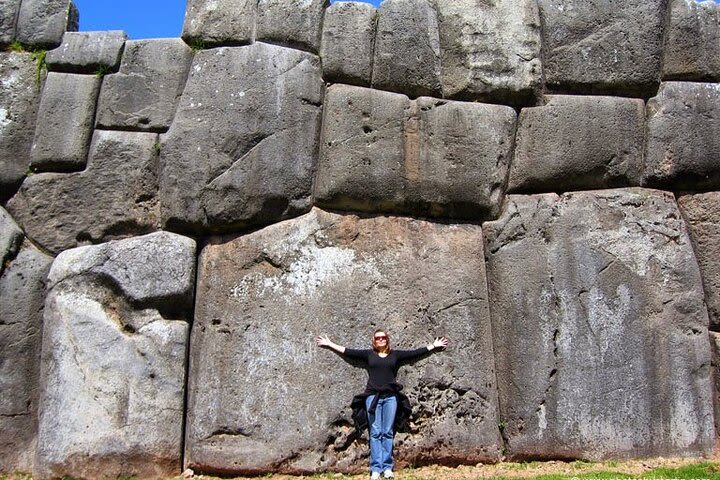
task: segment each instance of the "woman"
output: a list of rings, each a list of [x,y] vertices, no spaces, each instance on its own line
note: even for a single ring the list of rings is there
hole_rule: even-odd
[[[436,350],[447,347],[449,341],[444,337],[437,338],[428,346],[413,350],[391,350],[389,338],[384,328],[375,331],[372,341],[372,350],[348,349],[331,341],[328,336],[321,335],[315,338],[318,346],[328,348],[346,357],[360,360],[367,371],[369,376],[365,392],[353,400],[354,417],[358,420],[358,405],[368,413],[365,420],[361,414],[358,424],[362,425],[366,421],[370,429],[370,460],[371,480],[378,480],[382,471],[385,478],[393,478],[393,438],[398,418],[406,419],[410,415],[408,398],[400,393],[402,386],[396,382],[396,375],[399,367],[406,363]],[[398,413],[398,405],[402,411]]]

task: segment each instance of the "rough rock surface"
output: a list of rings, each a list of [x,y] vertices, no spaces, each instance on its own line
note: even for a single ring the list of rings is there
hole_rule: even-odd
[[[3,261],[8,263],[0,272],[0,389],[3,393],[0,397],[0,472],[32,471],[37,431],[37,418],[41,339],[42,335],[42,314],[45,297],[45,280],[53,258],[40,252],[28,242],[25,242],[15,257]],[[0,225],[0,238],[6,234],[4,226]]]
[[[376,9],[368,3],[354,2],[338,2],[331,5],[326,11],[324,16],[320,56],[322,60],[323,77],[326,82],[335,82],[369,87],[372,79],[373,56],[376,30]]]
[[[516,105],[533,103],[541,88],[542,77],[540,20],[537,4],[534,0],[501,0],[494,2],[479,2],[475,0],[444,0],[435,2],[438,14],[442,71],[442,89],[444,97],[471,100],[491,100],[497,102],[508,102]]]
[[[511,107],[447,101],[424,97],[411,101],[404,95],[345,85],[333,85],[327,91],[320,159],[315,189],[316,203],[331,208],[377,212],[381,211],[461,218],[490,218],[498,215],[503,197],[515,129],[515,112]]]
[[[678,202],[684,218],[688,226],[696,255],[702,275],[705,294],[705,302],[707,306],[711,326],[715,328],[720,327],[720,192],[710,192],[708,193],[683,195],[679,197]]]
[[[636,188],[532,196],[508,196],[504,215],[497,221],[484,223],[490,303],[501,415],[509,458],[613,458],[711,454],[715,442],[707,313],[703,300],[701,279],[685,224],[671,193]]]
[[[189,71],[193,55],[192,51],[181,39],[152,39],[127,41],[119,73],[105,76],[103,82],[98,102],[96,117],[96,126],[103,128],[162,132],[167,130],[170,126]]]
[[[315,53],[319,52],[321,37],[324,11],[329,5],[329,0],[258,0],[257,4],[256,35],[257,40],[305,50]]]
[[[372,84],[374,88],[404,93],[412,97],[424,96],[442,96],[440,64],[441,60],[437,13],[429,0],[384,0],[378,10],[377,33],[375,43]]]
[[[715,425],[716,431],[720,431],[720,333],[709,331],[714,371],[714,391],[715,413]]]
[[[41,86],[38,81],[35,61],[30,53],[10,53],[0,52],[0,202],[7,200],[16,190],[28,171],[30,164],[30,155],[35,129],[36,118],[40,102]],[[41,83],[44,76],[40,76]]]
[[[87,162],[88,147],[93,133],[94,116],[97,98],[102,79],[94,75],[85,75],[50,72],[47,77],[38,113],[34,139],[31,151],[31,166],[33,170],[48,171],[82,170]]]
[[[0,274],[3,271],[5,263],[15,256],[23,240],[24,236],[22,231],[6,210],[0,207]]]
[[[229,473],[261,473],[269,471],[306,472],[321,470],[366,470],[367,446],[355,437],[348,406],[353,395],[363,390],[368,376],[328,351],[316,348],[312,335],[329,334],[342,344],[365,349],[375,327],[387,328],[396,348],[414,348],[427,344],[434,335],[448,335],[453,346],[402,370],[399,379],[414,404],[414,430],[396,436],[396,456],[401,464],[438,461],[496,461],[500,454],[493,367],[480,226],[446,225],[395,217],[358,218],[313,209],[310,213],[231,240],[217,239],[204,248],[199,261],[198,300],[191,341],[185,466],[198,470]]]
[[[311,204],[311,186],[317,155],[323,88],[318,57],[305,52],[256,42],[252,46],[207,50],[197,53],[171,128],[163,138],[161,153],[161,190],[163,222],[169,229],[198,232],[227,230],[244,226],[268,223],[308,211]]]
[[[13,42],[15,35],[15,31],[17,16],[20,8],[21,0],[5,0],[0,5],[0,45],[4,46]]]
[[[77,31],[79,24],[79,16],[77,8],[72,0],[22,0],[17,22],[16,39],[24,45],[29,45],[41,47],[54,47],[60,44],[65,31]]]
[[[255,18],[257,6],[257,0],[188,0],[186,7],[182,38],[191,45],[199,46],[232,45],[248,44],[253,41],[255,29]]]
[[[656,97],[649,99],[647,107],[647,137],[645,159],[646,168],[645,181],[647,185],[666,188],[696,190],[715,189],[720,188],[720,84],[712,83],[678,82],[663,82]]]
[[[543,26],[543,65],[546,87],[552,91],[580,93],[618,93],[635,96],[649,97],[655,90],[660,80],[664,25],[668,0],[538,0]]]
[[[159,210],[157,198],[157,134],[97,130],[94,135],[87,170],[67,174],[57,173],[36,174],[26,179],[18,193],[8,202],[7,207],[31,238],[53,253],[90,242],[94,243],[125,236],[146,233],[159,228]]]
[[[595,96],[548,96],[545,106],[522,109],[519,117],[516,141],[508,188],[510,192],[553,192],[640,185],[642,180],[645,118],[645,104],[641,99]]]
[[[663,56],[663,80],[683,80],[720,81],[720,5],[712,1],[699,2],[695,0],[670,0],[670,19],[664,46]]]
[[[124,45],[127,37],[124,31],[114,31],[80,32],[68,32],[64,34],[60,46],[55,49],[48,51],[45,58],[48,69],[54,71],[60,71],[74,73],[89,73],[94,74],[98,72],[105,73],[105,69],[116,72],[119,67]]]
[[[180,469],[185,369],[189,311],[192,307],[195,255],[195,241],[169,232],[160,232],[146,236],[69,250],[58,256],[49,275],[49,292],[45,306],[41,382],[41,403],[35,476],[45,477],[71,475],[83,477],[127,476],[150,477],[175,475]]]

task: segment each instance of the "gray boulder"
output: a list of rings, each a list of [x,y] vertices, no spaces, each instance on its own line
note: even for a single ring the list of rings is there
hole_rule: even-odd
[[[377,10],[368,3],[343,1],[332,4],[326,11],[324,16],[320,56],[322,60],[323,77],[326,82],[336,82],[369,87],[372,79],[372,69],[377,17]]]
[[[8,202],[7,208],[23,227],[28,236],[54,254],[87,243],[97,243],[115,238],[146,233],[159,228],[159,209],[157,197],[157,134],[97,130],[94,135],[87,170],[68,174],[56,173],[35,174],[26,179],[18,193]]]
[[[15,256],[23,240],[24,236],[22,231],[4,208],[0,207],[0,275],[4,269],[5,263]]]
[[[669,0],[670,6],[670,17],[664,47],[662,76],[664,80],[683,80],[720,81],[720,6],[716,2],[708,1],[700,2],[693,0]]]
[[[315,189],[316,202],[322,206],[345,210],[378,211],[460,218],[493,218],[499,214],[510,160],[516,115],[511,107],[447,101],[424,97],[411,101],[404,95],[345,85],[332,85],[327,92],[321,151]]]
[[[0,389],[4,392],[0,396],[0,472],[32,471],[37,431],[37,417],[43,304],[45,299],[45,282],[53,258],[42,253],[26,241],[15,257],[4,261],[5,267],[0,273]]]
[[[319,52],[321,37],[324,11],[330,5],[329,0],[257,0],[257,11],[256,40],[278,44],[293,48],[298,48],[315,53]]]
[[[331,353],[315,347],[313,335],[327,334],[348,347],[366,348],[375,327],[388,328],[394,347],[407,349],[427,345],[435,335],[448,335],[452,346],[401,370],[399,378],[414,405],[413,428],[395,437],[398,464],[439,462],[456,463],[495,462],[500,456],[501,441],[497,427],[495,379],[485,283],[481,228],[477,225],[443,225],[405,218],[344,216],[314,209],[309,214],[233,239],[217,239],[204,247],[199,261],[198,298],[191,341],[185,466],[195,470],[233,474],[276,472],[304,473],[324,470],[367,471],[367,445],[351,427],[349,403],[353,395],[363,390],[368,376]]]
[[[89,144],[93,133],[93,122],[97,98],[102,79],[94,75],[85,75],[50,72],[47,77],[40,104],[34,138],[31,151],[31,167],[36,171],[57,171],[82,170],[86,165]]]
[[[639,186],[642,179],[645,120],[645,105],[641,99],[595,96],[553,96],[546,97],[546,105],[539,107],[521,109],[514,155],[508,188],[509,192],[553,192],[627,186]]]
[[[702,276],[705,295],[705,302],[707,306],[711,327],[715,328],[720,327],[720,192],[711,192],[707,193],[683,195],[678,198],[678,203],[684,218],[687,223]]]
[[[0,46],[6,46],[14,41],[16,24],[18,13],[20,8],[21,0],[5,0],[0,5]]]
[[[190,45],[201,48],[219,45],[238,45],[252,43],[254,34],[257,0],[188,0],[186,7],[182,38]]]
[[[70,475],[85,478],[135,476],[144,478],[176,475],[180,471],[186,351],[193,296],[195,245],[193,240],[166,231],[147,236],[65,251],[57,257],[51,270],[48,297],[45,305],[41,376],[41,396],[37,453],[34,476],[44,478]]]
[[[100,93],[96,117],[96,126],[100,128],[162,132],[167,130],[170,126],[189,71],[193,55],[192,51],[181,39],[154,39],[150,40],[134,40],[126,42],[119,73],[105,76]]]
[[[701,279],[686,227],[671,193],[636,188],[568,193],[564,195],[509,196],[502,218],[484,224],[490,302],[501,415],[509,458],[575,458],[590,459],[636,457],[706,455],[712,452],[715,442],[707,313],[703,300]]]
[[[167,228],[193,232],[224,231],[272,222],[308,211],[311,204],[311,187],[316,161],[324,83],[321,78],[318,57],[304,52],[256,42],[252,46],[207,50],[197,53],[171,128],[163,138],[161,154],[161,191],[163,221]]]
[[[118,70],[124,46],[127,36],[124,31],[113,31],[83,32],[67,32],[63,35],[62,42],[60,46],[48,52],[45,58],[48,69],[52,71],[58,71],[74,73],[107,73]]]
[[[24,45],[30,45],[40,47],[57,47],[61,42],[65,31],[77,31],[79,24],[79,13],[72,0],[22,0],[17,22],[16,39]]]
[[[687,82],[663,82],[656,97],[651,98],[647,105],[647,135],[645,159],[645,181],[647,185],[675,189],[700,190],[720,188],[720,84]]]
[[[372,84],[373,88],[403,93],[411,97],[425,96],[441,96],[441,60],[437,13],[429,0],[384,0],[378,11],[377,33],[375,43]]]
[[[534,0],[501,0],[493,2],[479,2],[475,0],[435,0],[438,15],[442,71],[442,89],[444,97],[471,100],[488,100],[518,105],[533,104],[542,86],[541,42],[540,20],[537,4]]]
[[[36,62],[30,53],[12,53],[0,52],[0,202],[4,202],[13,195],[28,172],[30,164],[30,155],[35,129],[35,124],[41,97],[41,84],[45,76],[42,74],[38,79]]]
[[[552,91],[580,93],[614,93],[649,98],[655,91],[660,79],[664,27],[668,0],[538,0],[543,27],[543,65],[546,87]]]

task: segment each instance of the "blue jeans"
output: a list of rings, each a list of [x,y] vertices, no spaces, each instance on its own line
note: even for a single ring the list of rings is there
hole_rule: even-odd
[[[369,440],[370,448],[370,468],[371,472],[382,472],[386,470],[392,470],[393,466],[393,452],[394,422],[397,409],[397,398],[393,395],[379,398],[374,414],[369,413],[370,406],[374,399],[375,395],[369,395],[366,400],[366,407],[368,410],[368,420],[370,428],[370,436]]]

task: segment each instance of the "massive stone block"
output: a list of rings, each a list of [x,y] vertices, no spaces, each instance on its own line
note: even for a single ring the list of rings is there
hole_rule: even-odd
[[[656,97],[649,99],[647,107],[647,135],[645,159],[645,181],[647,185],[676,189],[700,190],[720,188],[720,84],[687,82],[663,82]]]
[[[318,204],[333,208],[375,212],[379,211],[462,218],[489,218],[498,215],[503,197],[515,129],[515,111],[510,107],[448,101],[424,97],[411,101],[404,95],[344,85],[333,85],[327,92],[320,159],[314,195]]]
[[[7,0],[0,4],[0,45],[4,46],[10,44],[14,39],[17,16],[20,8],[21,0]]]
[[[433,336],[445,334],[452,340],[448,350],[401,369],[399,379],[415,406],[412,431],[396,436],[396,456],[400,464],[428,462],[464,462],[495,461],[500,457],[501,442],[497,425],[495,380],[485,284],[481,228],[474,225],[447,225],[396,217],[363,218],[333,214],[314,208],[309,214],[233,239],[216,239],[202,250],[199,265],[198,301],[191,341],[185,466],[198,470],[229,474],[279,471],[300,473],[321,470],[367,470],[367,448],[351,428],[348,405],[354,393],[364,390],[366,374],[314,345],[313,335],[328,334],[344,345],[366,348],[374,327],[387,328],[397,349],[426,345]]]
[[[371,4],[359,2],[339,2],[333,4],[326,10],[324,18],[320,54],[322,61],[323,75],[324,81],[366,86],[370,86],[372,75],[372,69],[377,16],[377,11]]]
[[[30,155],[35,129],[35,124],[40,101],[41,84],[45,75],[38,78],[35,61],[30,53],[0,53],[0,202],[4,202],[14,194],[28,171],[30,164]]]
[[[57,171],[80,170],[86,166],[88,149],[93,131],[93,125],[96,102],[102,79],[94,75],[85,75],[50,72],[47,77],[40,104],[34,139],[31,151],[31,165],[33,169],[42,171],[53,170]]]
[[[180,470],[186,352],[190,313],[192,307],[195,263],[195,244],[193,240],[166,231],[150,235],[65,251],[56,258],[49,275],[49,292],[45,307],[41,375],[41,404],[39,418],[38,449],[34,474],[42,478],[69,475],[87,478],[127,476],[150,477],[171,476]]]
[[[715,2],[709,1],[699,2],[695,0],[669,0],[670,6],[670,17],[663,52],[663,65],[662,76],[664,80],[683,80],[720,81],[720,6]]]
[[[412,97],[425,96],[442,96],[440,67],[441,61],[437,13],[429,0],[384,0],[378,11],[377,33],[375,43],[372,83],[374,88],[404,93]]]
[[[6,210],[0,207],[0,274],[4,270],[4,266],[7,261],[15,256],[24,238],[24,234]]]
[[[127,36],[124,31],[113,31],[85,32],[68,32],[63,35],[61,46],[48,52],[45,58],[48,70],[75,73],[95,73],[111,71],[117,71]]]
[[[126,43],[119,74],[105,75],[99,97],[96,118],[96,126],[103,128],[162,132],[167,130],[170,126],[189,71],[193,55],[192,51],[181,39],[154,39],[150,40],[133,40]]]
[[[329,6],[329,0],[258,0],[257,4],[256,35],[257,40],[310,51],[317,54],[320,46],[324,10]]]
[[[53,258],[42,253],[25,240],[17,255],[3,259],[3,267],[0,271],[0,392],[0,472],[32,471],[37,431],[37,419],[42,321],[46,277]],[[4,237],[7,232],[4,223],[0,227],[0,237]]]
[[[535,0],[502,0],[494,2],[479,2],[475,0],[437,0],[435,4],[438,12],[442,73],[442,89],[444,97],[474,100],[491,100],[497,102],[508,102],[516,105],[533,103],[541,88],[542,78],[540,17]]]
[[[627,186],[639,186],[642,180],[645,119],[645,105],[642,100],[613,97],[591,96],[548,96],[546,104],[542,107],[524,108],[520,114],[514,155],[508,188],[512,192],[553,192]]]
[[[72,0],[22,0],[17,22],[16,39],[23,44],[44,47],[54,47],[60,44],[64,33],[68,31],[77,31],[79,24],[79,16],[77,8]]]
[[[490,302],[501,415],[509,458],[583,458],[587,459],[711,454],[715,442],[707,314],[703,300],[701,280],[686,227],[671,193],[636,188],[532,196],[509,196],[503,217],[484,224]]]
[[[635,96],[649,97],[656,89],[660,79],[663,35],[668,0],[538,0],[543,26],[543,66],[546,85],[552,91],[580,93],[618,93]]]
[[[187,42],[192,45],[203,46],[247,44],[253,42],[255,27],[255,18],[257,6],[257,0],[188,0],[186,8],[182,37]]]
[[[171,128],[163,139],[161,154],[162,171],[161,178],[162,216],[167,228],[193,232],[224,231],[275,221],[310,210],[312,177],[316,163],[323,89],[318,57],[304,52],[256,42],[252,46],[207,50],[197,53]]]
[[[23,227],[29,236],[48,250],[55,253],[89,242],[96,243],[125,236],[145,233],[156,230],[159,226],[159,208],[157,198],[157,134],[97,130],[93,139],[87,170],[68,174],[54,173],[36,174],[26,179],[18,193],[7,204],[8,209]]]
[[[688,226],[696,255],[702,275],[705,294],[705,302],[707,306],[711,326],[720,328],[720,192],[710,192],[708,193],[684,195],[679,197],[678,203]]]

